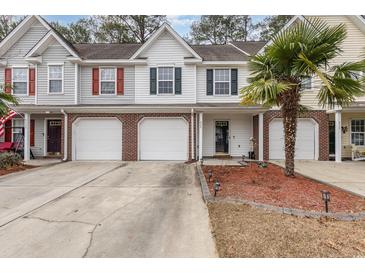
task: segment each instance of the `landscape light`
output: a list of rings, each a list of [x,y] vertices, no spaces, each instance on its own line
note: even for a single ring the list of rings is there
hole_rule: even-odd
[[[214,184],[214,195],[215,197],[217,193],[220,189],[221,184],[220,183],[216,177]]]
[[[324,200],[325,206],[325,210],[327,214],[328,212],[328,202],[330,202],[330,195],[331,195],[329,191],[323,190],[321,190],[322,198],[323,202]]]

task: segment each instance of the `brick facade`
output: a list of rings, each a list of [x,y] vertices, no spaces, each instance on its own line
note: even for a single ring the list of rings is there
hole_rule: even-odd
[[[315,110],[307,111],[299,115],[300,118],[311,118],[315,120],[318,124],[319,128],[319,160],[325,161],[329,159],[329,146],[328,119],[328,115],[325,111]],[[269,160],[269,125],[273,118],[282,118],[281,111],[277,111],[271,110],[273,111],[268,111],[264,113],[264,160]]]
[[[98,117],[103,118],[114,117],[118,119],[122,122],[123,137],[122,144],[122,160],[127,161],[134,161],[138,160],[138,124],[141,119],[148,117],[183,117],[188,123],[189,127],[189,148],[188,146],[189,153],[188,160],[192,160],[191,149],[191,114],[185,113],[128,113],[116,114],[96,113],[92,114],[88,113],[82,114],[73,113],[69,113],[68,116],[68,160],[72,160],[72,126],[76,119],[82,117]]]

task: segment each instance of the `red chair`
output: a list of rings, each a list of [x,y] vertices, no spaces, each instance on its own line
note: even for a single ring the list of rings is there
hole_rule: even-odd
[[[14,145],[14,143],[12,142],[1,142],[0,145],[0,152],[12,151],[11,150],[13,149]]]

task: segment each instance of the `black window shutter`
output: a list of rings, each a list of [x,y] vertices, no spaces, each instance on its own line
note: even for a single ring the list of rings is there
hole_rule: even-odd
[[[155,68],[150,68],[150,93],[151,95],[155,95],[157,92],[157,69]]]
[[[238,93],[238,88],[237,81],[238,73],[237,69],[231,69],[231,95],[237,95]]]
[[[182,83],[181,67],[175,67],[175,94],[180,95],[182,92],[181,83],[182,85],[181,81]]]
[[[207,89],[206,94],[209,95],[213,95],[213,69],[207,69]]]

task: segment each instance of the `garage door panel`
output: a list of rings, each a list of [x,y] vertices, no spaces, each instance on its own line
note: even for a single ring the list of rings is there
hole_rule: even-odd
[[[312,121],[308,120],[298,120],[297,131],[296,147],[295,154],[295,159],[315,159],[315,125]],[[285,159],[284,141],[284,137],[283,124],[282,120],[275,120],[270,123],[269,130],[269,159]]]
[[[116,119],[80,119],[75,126],[75,160],[122,160],[122,124]]]
[[[140,160],[187,160],[188,148],[188,126],[184,120],[172,118],[173,119],[146,119],[141,122],[139,128],[139,138]]]

